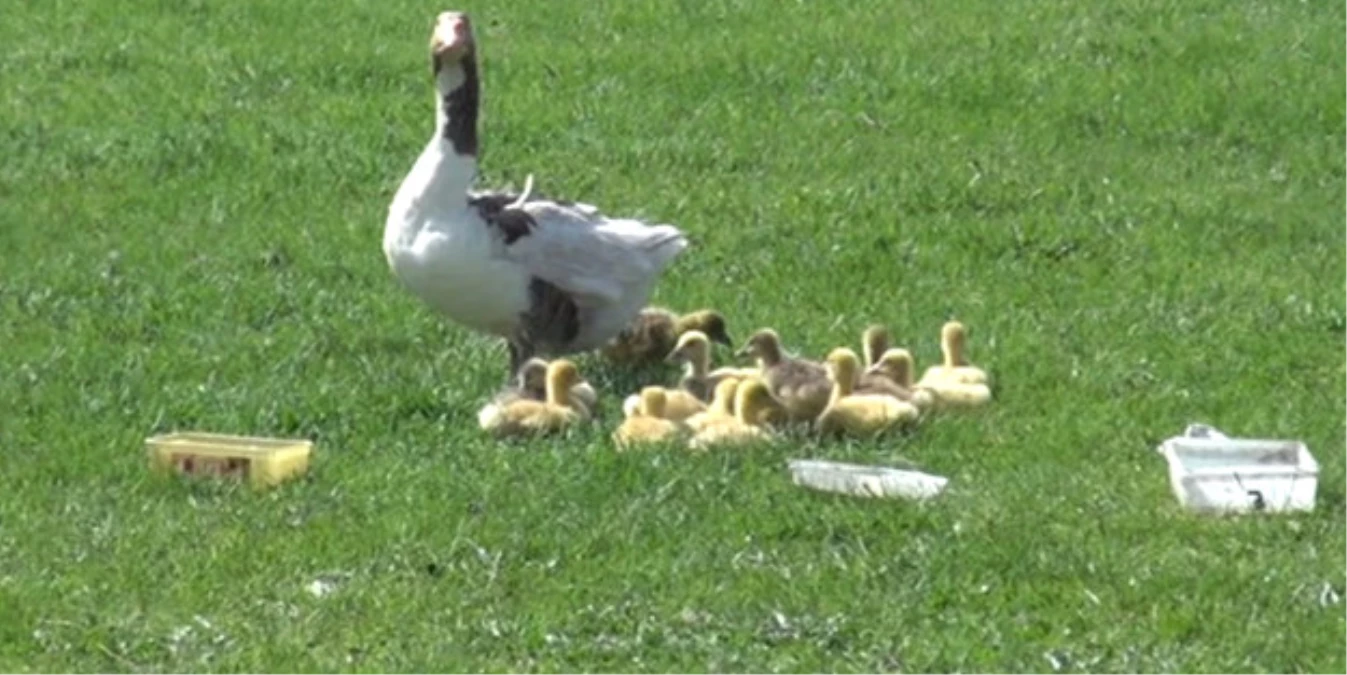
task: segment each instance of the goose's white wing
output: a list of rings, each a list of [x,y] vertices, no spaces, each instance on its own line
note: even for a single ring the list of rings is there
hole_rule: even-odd
[[[626,303],[635,295],[642,303],[656,277],[688,244],[684,233],[670,225],[650,225],[634,219],[615,219],[604,217],[595,207],[585,204],[569,204],[540,199],[519,206],[534,220],[531,232],[504,247],[503,256],[524,266],[530,274],[555,285],[573,296],[578,306],[589,307]]]

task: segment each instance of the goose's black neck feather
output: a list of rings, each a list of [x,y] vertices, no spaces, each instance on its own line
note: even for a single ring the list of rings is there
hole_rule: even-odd
[[[442,104],[447,120],[443,133],[445,138],[450,141],[456,154],[477,156],[479,151],[477,129],[480,101],[480,85],[478,69],[475,54],[469,53],[459,61],[464,73],[464,79],[461,85],[443,97]]]

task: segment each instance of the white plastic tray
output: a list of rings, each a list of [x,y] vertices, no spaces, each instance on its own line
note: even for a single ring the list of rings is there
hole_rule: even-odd
[[[941,493],[948,482],[947,478],[919,472],[818,460],[790,460],[789,467],[796,484],[819,490],[865,497],[899,497],[911,499],[928,499]]]
[[[1300,441],[1228,438],[1218,432],[1202,435],[1193,433],[1190,426],[1189,435],[1168,439],[1157,449],[1168,461],[1171,486],[1180,503],[1191,510],[1211,512],[1290,511],[1309,511],[1313,509],[1317,490],[1318,465],[1306,446]]]

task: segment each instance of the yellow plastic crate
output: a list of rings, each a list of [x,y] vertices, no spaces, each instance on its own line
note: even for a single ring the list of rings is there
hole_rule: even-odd
[[[198,432],[181,432],[150,437],[146,441],[152,468],[162,471],[190,475],[205,475],[236,478],[249,480],[255,487],[271,486],[303,473],[308,469],[313,446],[312,441],[300,439],[284,439],[238,436]]]

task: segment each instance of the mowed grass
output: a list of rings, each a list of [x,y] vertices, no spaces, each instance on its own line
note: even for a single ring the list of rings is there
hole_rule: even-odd
[[[674,448],[618,456],[608,439],[620,399],[640,382],[586,357],[580,364],[606,395],[607,421],[562,439],[497,444],[475,429],[475,411],[501,381],[502,348],[444,323],[397,286],[379,251],[386,203],[431,132],[433,104],[425,46],[435,5],[409,2],[11,2],[0,28],[0,671],[1344,671],[1344,9],[1341,3],[1179,0],[780,3],[775,1],[474,3],[485,78],[483,182],[520,185],[531,171],[540,190],[683,226],[696,241],[658,286],[657,303],[726,310],[736,337],[772,325],[796,351],[817,358],[879,320],[929,366],[942,320],[957,316],[971,326],[971,356],[996,376],[996,402],[984,411],[936,417],[914,433],[868,443],[795,441],[756,451],[690,455]],[[1322,463],[1316,512],[1291,517],[1200,518],[1178,509],[1155,445],[1200,420],[1236,435],[1304,440]],[[151,477],[141,443],[150,433],[191,429],[316,439],[312,474],[272,492]],[[796,456],[915,466],[951,477],[949,492],[926,505],[825,496],[790,485],[784,462]],[[335,590],[320,599],[306,590],[318,579]]]

